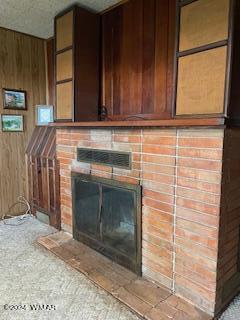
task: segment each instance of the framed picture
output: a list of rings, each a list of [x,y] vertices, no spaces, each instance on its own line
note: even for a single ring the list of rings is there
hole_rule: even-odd
[[[5,89],[4,87],[3,92],[3,105],[4,109],[24,110],[27,110],[27,104],[26,91],[10,89]]]
[[[1,123],[2,131],[5,132],[22,132],[24,131],[23,116],[21,115],[1,115]]]
[[[52,122],[53,122],[53,106],[47,105],[38,105],[36,106],[37,110],[37,125],[47,125]]]

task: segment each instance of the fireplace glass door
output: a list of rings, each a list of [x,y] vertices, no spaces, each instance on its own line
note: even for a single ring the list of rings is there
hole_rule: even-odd
[[[73,199],[73,234],[74,238],[86,244],[102,253],[118,263],[121,264],[139,274],[141,269],[140,261],[141,255],[141,216],[140,212],[141,204],[141,190],[140,186],[130,185],[125,183],[121,183],[113,180],[104,179],[81,174],[72,173]]]

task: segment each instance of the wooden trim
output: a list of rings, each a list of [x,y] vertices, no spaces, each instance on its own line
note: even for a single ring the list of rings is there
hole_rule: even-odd
[[[227,63],[226,69],[225,84],[224,105],[224,115],[227,116],[229,112],[229,109],[231,97],[230,98],[231,90],[231,86],[232,70],[232,66],[233,46],[234,26],[234,16],[235,18],[234,10],[236,6],[236,1],[240,1],[238,0],[228,0],[230,1],[229,20],[228,41]]]
[[[216,42],[206,45],[191,49],[183,51],[177,53],[177,58],[182,57],[193,54],[209,50],[214,49],[228,45],[228,39],[224,40]]]
[[[105,13],[110,11],[114,9],[119,6],[120,6],[129,1],[130,0],[122,0],[117,3],[107,8],[100,12],[98,13],[101,15],[105,14]]]
[[[63,49],[56,51],[56,55],[63,53],[66,51],[73,49],[73,45],[71,45]]]
[[[61,84],[68,82],[73,81],[73,78],[68,78],[63,80],[57,81],[56,80],[56,85]]]
[[[46,86],[45,84],[46,90],[46,103],[49,104],[49,81],[48,83],[49,76],[48,59],[48,52],[47,48],[48,44],[48,40],[47,39],[44,43],[44,51],[45,67],[45,76]]]
[[[224,118],[223,114],[221,113],[212,113],[208,114],[191,114],[175,115],[175,117],[173,118],[178,119],[183,119],[181,118],[186,119],[184,118],[188,119],[191,118],[198,119],[202,119],[219,118]]]
[[[76,103],[75,90],[76,80],[75,82],[76,65],[76,61],[77,57],[76,52],[76,33],[75,31],[76,27],[77,11],[77,7],[76,5],[73,9],[73,23],[72,36],[73,40],[72,47],[72,85],[72,101],[71,120],[74,121],[75,121],[75,109]]]
[[[55,101],[54,110],[54,121],[56,121],[57,111],[57,97],[56,82],[57,74],[56,66],[57,62],[56,55],[57,44],[56,35],[56,16],[54,19],[54,40],[53,49],[54,53],[53,55],[54,71],[54,80],[53,78],[54,86],[54,103]]]
[[[36,36],[29,34],[19,31],[15,30],[16,29],[11,29],[4,27],[0,26],[0,29],[7,31],[14,32],[22,35],[25,36],[31,37],[36,39],[44,41],[47,40],[47,39]]]
[[[174,75],[173,88],[172,110],[172,116],[173,118],[176,117],[176,101],[177,97],[178,71],[178,53],[180,37],[180,8],[179,1],[177,0],[176,3],[176,15],[175,19],[176,19],[175,38],[175,51],[174,64],[173,71]]]
[[[76,4],[72,4],[74,5],[71,5],[67,7],[63,10],[61,11],[56,15],[55,14],[54,20],[63,16],[69,12],[73,10],[75,10],[76,7],[80,7]]]
[[[163,113],[157,114],[132,114],[109,115],[107,118],[107,120],[114,121],[126,121],[130,120],[134,121],[141,120],[163,120],[170,119],[170,117],[171,115],[167,112]]]
[[[47,104],[55,106],[55,62],[54,64],[55,58],[54,38],[55,37],[50,38],[45,42],[46,46],[46,66],[47,72],[46,70],[47,80],[47,91],[48,95]]]
[[[72,127],[70,128],[79,127],[189,127],[194,126],[199,127],[197,126],[206,127],[217,127],[225,125],[225,119],[219,117],[217,118],[198,118],[180,119],[158,120],[131,121],[105,121],[83,122],[64,122],[52,123],[49,125],[58,128],[65,127]]]
[[[183,7],[199,0],[180,0],[179,3],[180,7]]]

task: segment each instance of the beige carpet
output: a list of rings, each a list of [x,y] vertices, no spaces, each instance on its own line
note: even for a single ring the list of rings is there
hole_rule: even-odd
[[[126,307],[104,291],[98,288],[83,275],[68,266],[62,261],[46,250],[42,248],[36,243],[36,239],[40,236],[49,234],[56,231],[54,229],[43,224],[33,218],[28,218],[26,222],[19,226],[8,226],[0,222],[0,320],[31,320],[35,319],[68,320],[138,320],[138,317],[131,313]],[[41,305],[50,310],[31,310],[35,308],[39,309]],[[16,306],[20,306],[18,310],[14,310]],[[16,219],[11,221],[16,222]]]

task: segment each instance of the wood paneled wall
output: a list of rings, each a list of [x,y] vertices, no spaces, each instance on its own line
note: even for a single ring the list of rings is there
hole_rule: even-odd
[[[109,117],[116,119],[126,119],[134,115],[146,119],[165,119],[171,116],[173,76],[173,71],[175,32],[175,1],[171,0],[131,0],[105,13],[102,18],[103,28],[102,32],[103,38],[102,44],[103,52],[102,93],[102,104],[108,109]]]
[[[28,111],[3,110],[3,103],[0,97],[0,113],[11,114],[24,114],[24,127],[25,129],[23,133],[12,133],[0,132],[0,215],[2,215],[16,200],[19,195],[27,196],[27,190],[25,160],[25,149],[32,133],[35,123],[35,104],[46,104],[46,88],[45,65],[44,44],[43,40],[0,28],[0,89],[5,88],[22,89],[27,91]]]

